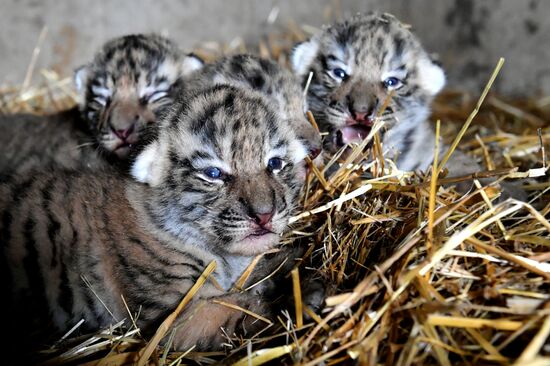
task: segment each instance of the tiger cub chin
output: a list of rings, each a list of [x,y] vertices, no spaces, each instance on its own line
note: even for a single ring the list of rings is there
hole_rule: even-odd
[[[250,54],[238,54],[225,57],[212,64],[207,64],[187,79],[184,87],[191,90],[197,90],[207,88],[214,84],[225,84],[248,88],[258,91],[268,97],[286,123],[293,128],[308,148],[310,157],[314,158],[321,152],[321,138],[319,134],[305,116],[307,105],[299,79],[290,72],[271,60],[264,59]]]
[[[178,318],[174,342],[176,349],[185,350],[194,345],[200,350],[221,349],[224,338],[221,328],[228,334],[254,332],[265,325],[262,321],[219,303],[230,303],[264,316],[270,315],[259,293],[228,292],[254,257],[278,245],[280,236],[285,230],[302,185],[307,148],[265,95],[243,88],[219,85],[187,96],[178,101],[164,120],[158,134],[137,157],[132,169],[133,179],[106,171],[58,171],[14,176],[0,185],[0,239],[4,259],[2,281],[8,281],[12,301],[8,321],[13,319],[12,329],[38,329],[52,323],[59,331],[66,331],[82,318],[88,328],[96,329],[129,317],[123,299],[133,313],[139,311],[138,326],[150,333],[174,309],[211,261],[216,261],[215,280],[207,280]],[[22,323],[35,314],[33,327],[27,328]]]
[[[108,42],[101,48],[92,61],[75,72],[75,85],[80,98],[78,108],[47,116],[39,116],[27,114],[6,115],[0,118],[0,153],[3,157],[0,167],[0,171],[22,171],[52,163],[73,169],[80,166],[97,167],[102,165],[105,160],[113,162],[124,162],[131,156],[136,147],[147,135],[155,132],[158,119],[167,109],[174,97],[175,90],[180,87],[185,76],[202,66],[202,62],[194,56],[184,56],[171,41],[158,35],[137,34],[120,37]]]
[[[430,112],[430,105],[434,97],[445,85],[445,75],[441,67],[431,59],[417,38],[408,28],[392,15],[371,13],[358,15],[330,26],[307,41],[295,46],[291,58],[293,70],[305,83],[311,71],[313,75],[307,94],[309,107],[323,130],[330,133],[324,144],[327,150],[334,151],[349,143],[359,143],[367,136],[388,95],[393,91],[393,97],[380,119],[385,122],[382,142],[390,157],[396,157],[398,167],[409,172],[418,169],[425,170],[433,162],[435,137],[428,120]],[[458,174],[476,171],[479,167],[475,161],[463,155],[456,156],[451,172]]]

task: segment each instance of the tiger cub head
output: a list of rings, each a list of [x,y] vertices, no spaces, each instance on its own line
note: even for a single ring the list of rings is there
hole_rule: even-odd
[[[417,39],[404,24],[391,15],[371,13],[365,15],[359,14],[351,18],[325,28],[323,32],[300,44],[294,48],[291,58],[293,70],[305,82],[310,72],[314,72],[308,91],[309,106],[323,130],[330,132],[326,145],[333,150],[351,142],[359,142],[367,136],[377,115],[390,92],[394,92],[393,98],[381,118],[389,129],[398,124],[408,124],[415,125],[428,118],[430,105],[433,98],[445,85],[445,76],[443,70],[433,61]]]
[[[192,55],[184,56],[169,39],[153,34],[149,35],[137,34],[116,38],[106,43],[95,56],[92,62],[76,70],[74,79],[79,98],[79,108],[95,141],[103,152],[121,159],[127,158],[146,133],[155,133],[158,119],[171,103],[175,92],[182,82],[182,78],[193,71],[202,67],[202,61]]]
[[[186,242],[192,241],[215,252],[249,256],[258,254],[278,244],[280,235],[287,226],[289,217],[297,201],[297,196],[304,180],[305,168],[304,160],[308,152],[304,143],[270,103],[270,99],[261,93],[249,89],[226,85],[218,85],[214,87],[185,95],[173,108],[163,121],[158,137],[147,146],[138,156],[132,167],[131,173],[135,179],[149,186],[146,199],[149,215],[157,226]]]
[[[234,85],[240,87],[250,88],[266,95],[274,106],[285,119],[287,124],[291,125],[307,146],[310,152],[310,156],[313,160],[321,151],[321,138],[319,133],[306,118],[307,104],[298,78],[291,72],[274,61],[249,54],[237,54],[224,57],[211,64],[205,65],[202,69],[186,80],[186,87],[195,88],[201,88],[205,85],[210,86],[214,83]]]

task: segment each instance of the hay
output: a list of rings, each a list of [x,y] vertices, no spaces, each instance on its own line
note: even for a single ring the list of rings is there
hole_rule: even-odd
[[[509,101],[489,93],[485,104],[480,107],[470,94],[449,91],[441,95],[434,104],[433,120],[440,120],[436,128],[447,144],[479,159],[488,170],[479,174],[451,179],[446,178],[445,158],[427,174],[400,172],[391,161],[385,160],[378,140],[367,154],[361,149],[376,137],[373,131],[331,176],[326,173],[337,163],[335,158],[319,169],[312,167],[302,199],[302,210],[291,219],[292,229],[283,240],[285,244],[300,242],[311,245],[305,256],[319,258],[316,270],[329,284],[330,295],[321,314],[313,313],[301,300],[303,266],[292,271],[293,291],[297,298],[292,312],[304,310],[300,316],[278,311],[278,318],[261,332],[245,340],[228,333],[226,342],[232,347],[226,352],[175,352],[159,344],[163,335],[169,345],[171,337],[167,326],[162,326],[153,340],[143,340],[135,324],[135,315],[93,335],[60,341],[47,352],[48,364],[119,365],[134,363],[163,365],[229,363],[240,365],[259,365],[267,362],[312,365],[324,364],[407,365],[496,364],[539,365],[550,364],[550,264],[549,184],[544,146],[550,139],[550,97]],[[74,105],[75,97],[69,81],[49,71],[41,71],[45,84],[24,89],[3,87],[0,91],[1,112],[48,113]],[[496,202],[500,190],[494,185],[483,187],[474,179],[490,176],[519,181],[530,194],[528,203],[511,200]],[[282,37],[272,36],[262,39],[259,52],[285,63],[287,47],[305,36],[298,27],[292,25]],[[225,51],[246,50],[239,39],[228,46],[210,45],[198,53],[210,59]],[[441,183],[472,180],[472,192],[462,195]],[[256,260],[238,281],[235,291],[240,290],[256,266]],[[465,121],[474,122],[460,134],[461,142],[450,144]]]

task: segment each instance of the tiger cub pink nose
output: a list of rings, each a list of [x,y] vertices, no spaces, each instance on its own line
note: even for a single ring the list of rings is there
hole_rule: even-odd
[[[365,112],[355,112],[355,116],[354,117],[356,121],[363,121],[367,119],[367,113]]]
[[[113,129],[113,130],[117,137],[118,137],[123,140],[125,140],[131,135],[135,128],[135,124],[131,124],[129,128],[125,129]]]
[[[268,213],[264,213],[258,214],[260,213],[255,214],[255,222],[259,225],[263,227],[270,223],[272,218],[274,214],[275,213],[272,212]]]

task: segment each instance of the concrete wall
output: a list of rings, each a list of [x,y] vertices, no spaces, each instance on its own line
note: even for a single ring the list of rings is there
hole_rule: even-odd
[[[252,43],[260,34],[285,27],[288,20],[319,27],[335,16],[345,16],[360,11],[374,10],[391,12],[413,26],[428,50],[439,53],[449,76],[449,86],[479,93],[499,56],[508,59],[496,85],[499,92],[509,94],[550,94],[550,1],[540,0],[334,0],[155,0],[122,0],[118,1],[98,0],[58,0],[0,0],[0,84],[21,84],[41,30],[47,26],[48,32],[42,45],[36,68],[52,68],[67,76],[74,68],[90,59],[96,49],[107,39],[127,33],[156,31],[171,36],[185,49],[191,49],[198,44],[208,41],[228,42],[239,36]],[[279,15],[274,25],[267,27],[266,18],[274,6],[280,9]]]

